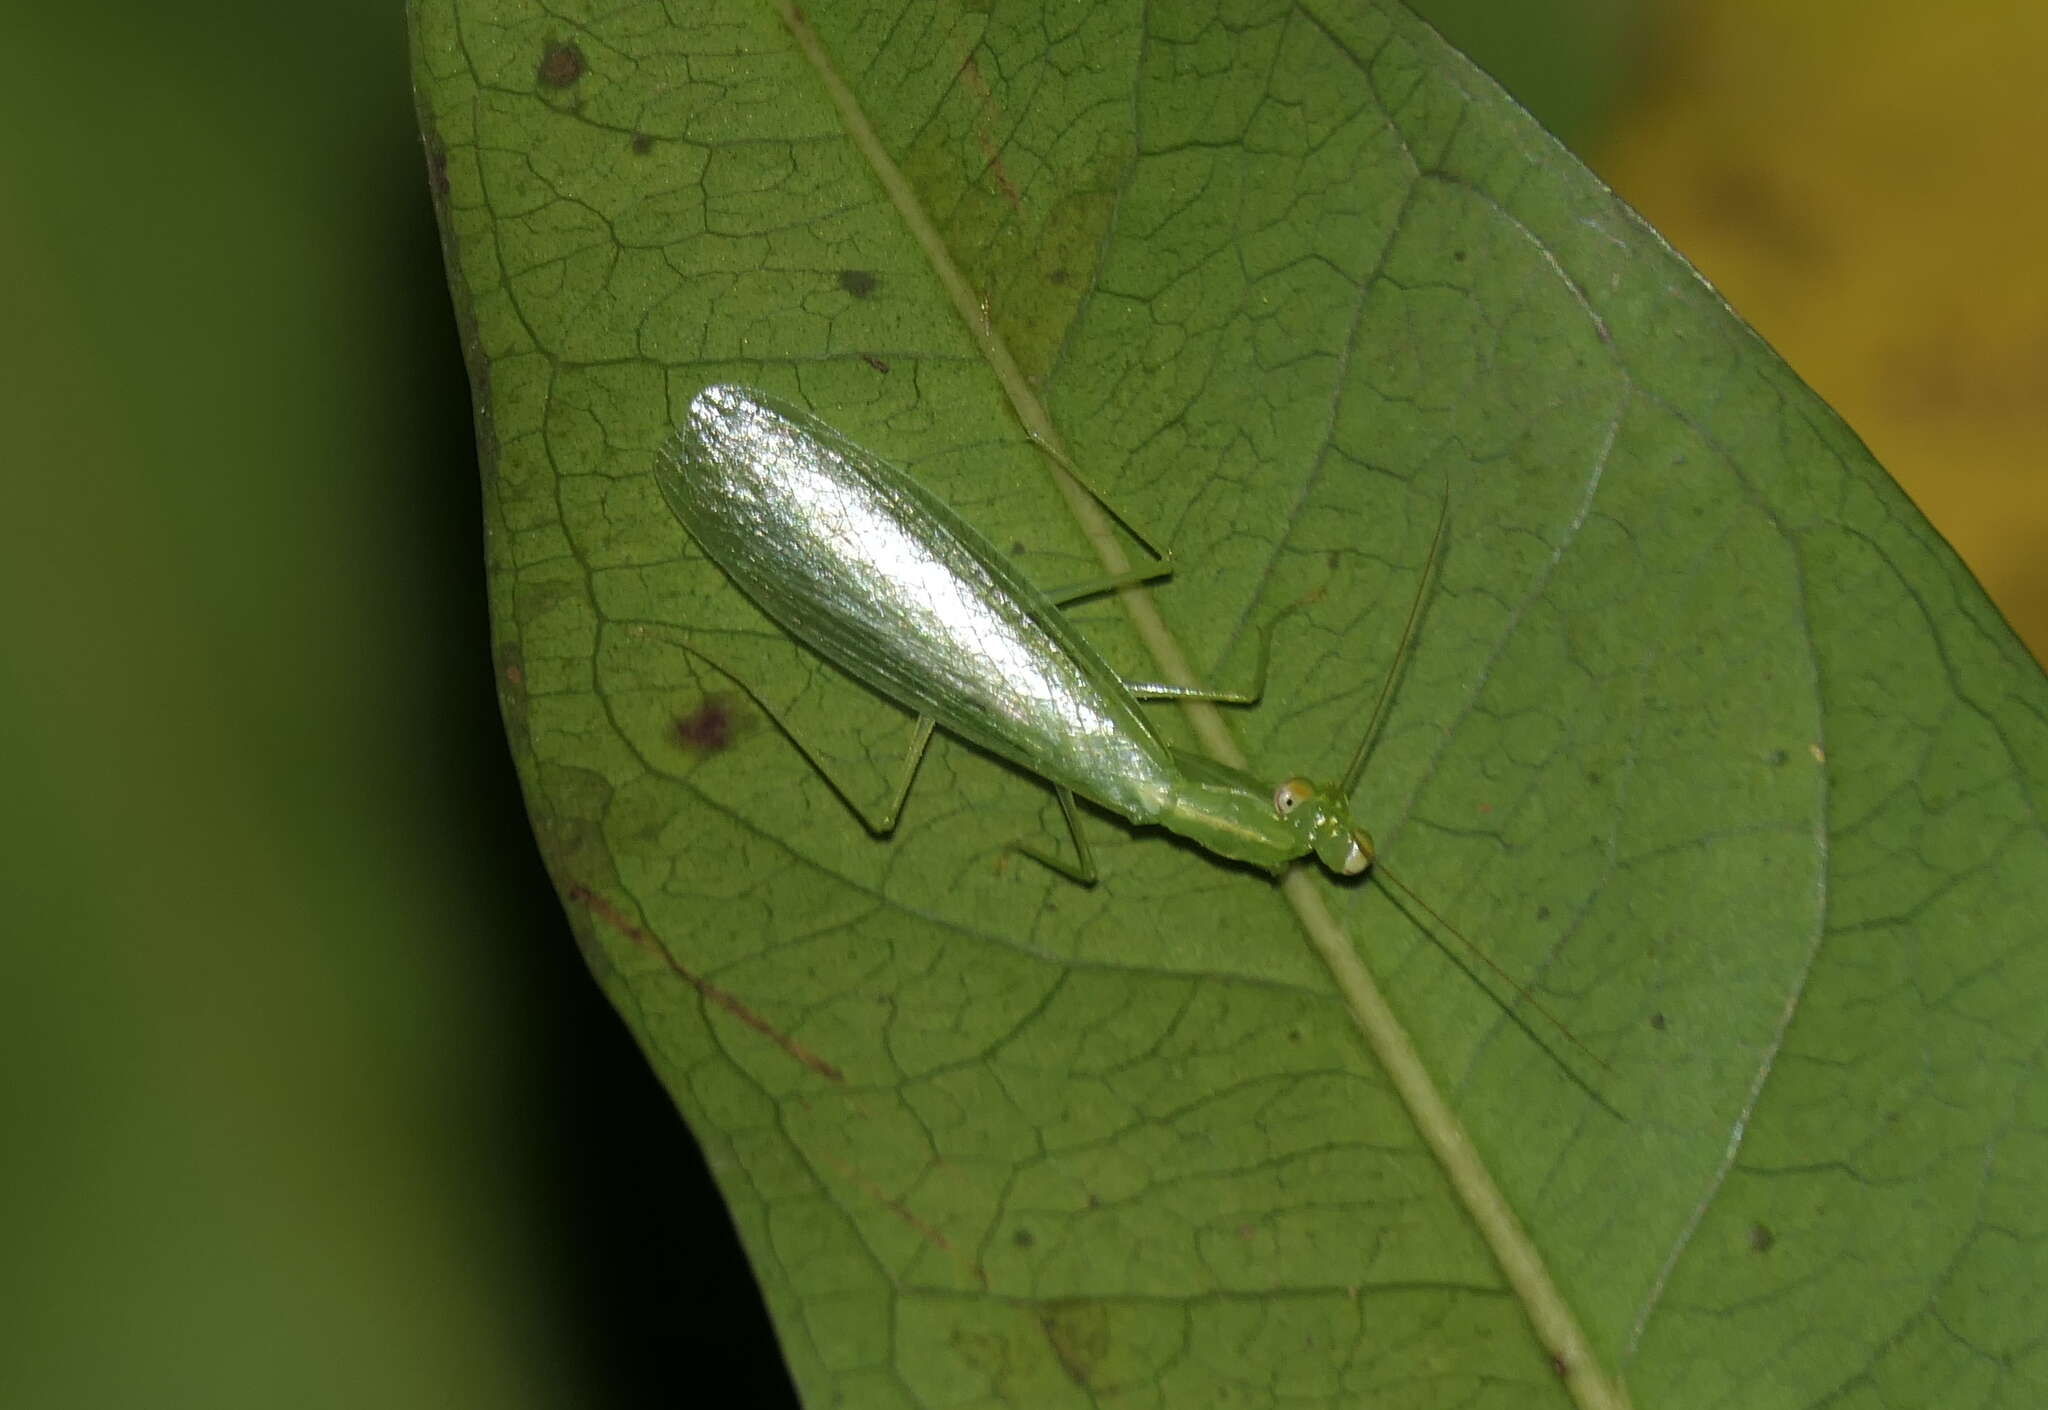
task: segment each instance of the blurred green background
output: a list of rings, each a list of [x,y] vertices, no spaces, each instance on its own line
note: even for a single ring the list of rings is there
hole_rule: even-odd
[[[731,1404],[790,1403],[748,1276],[689,1139],[587,977],[533,852],[496,719],[480,573],[478,489],[468,403],[410,107],[403,14],[388,2],[285,9],[217,2],[14,17],[0,165],[0,254],[7,262],[5,649],[0,725],[10,767],[0,1038],[3,1404],[29,1406],[656,1406],[719,1382]],[[1760,0],[1439,0],[1422,8],[1646,212],[1855,424],[1974,564],[2039,654],[2048,644],[2048,397],[2048,276],[2037,248],[2048,196],[2024,177],[2047,142],[2048,11],[1980,1],[1925,11],[1893,0],[1773,7]]]

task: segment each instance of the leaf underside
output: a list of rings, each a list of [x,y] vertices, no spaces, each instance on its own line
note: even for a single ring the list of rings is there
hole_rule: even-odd
[[[1960,566],[1849,432],[1652,232],[1435,35],[1397,8],[1082,4],[808,14],[823,53],[980,305],[966,320],[792,31],[767,4],[623,8],[418,0],[413,21],[420,106],[477,397],[498,672],[531,815],[588,956],[711,1157],[807,1402],[856,1406],[1565,1405],[1574,1396],[1268,878],[1084,809],[1103,882],[1081,890],[1008,848],[1062,826],[1042,785],[940,734],[894,836],[872,839],[737,686],[675,643],[701,646],[879,801],[910,722],[781,636],[687,543],[648,474],[656,446],[701,385],[744,381],[805,405],[929,484],[1048,588],[1103,571],[1018,419],[1034,398],[1077,466],[1180,564],[1153,600],[1198,676],[1241,680],[1261,625],[1286,608],[1265,703],[1230,720],[1245,755],[1272,777],[1340,769],[1386,672],[1446,490],[1453,506],[1438,581],[1354,807],[1392,868],[1611,1066],[1596,1069],[1380,887],[1322,885],[1609,1372],[1637,1405],[2039,1404],[2048,1375],[2035,1309],[2048,1295],[2048,1107],[2039,1016],[2046,1006],[2043,679]],[[1120,669],[1155,678],[1154,650],[1112,599],[1073,612]]]

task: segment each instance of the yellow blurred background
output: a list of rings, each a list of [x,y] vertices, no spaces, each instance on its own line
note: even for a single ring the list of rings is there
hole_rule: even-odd
[[[1715,0],[1682,6],[1650,44],[1630,99],[1587,150],[1593,165],[1670,239],[1854,428],[1962,556],[2038,659],[2048,659],[2048,188],[2048,5],[1995,0],[1929,5],[1911,0]]]
[[[9,760],[0,985],[1,1404],[31,1407],[654,1405],[718,1382],[734,1405],[789,1403],[748,1280],[692,1146],[585,974],[533,854],[496,720],[478,554],[478,487],[467,401],[409,105],[404,27],[396,5],[354,0],[307,8],[206,0],[15,16],[0,106],[0,257],[6,261],[4,649],[0,725]],[[1851,421],[1977,567],[2038,653],[2047,648],[2044,272],[2040,251],[2048,9],[2007,3],[1766,5],[1760,0],[1441,0],[1424,7],[1663,228]]]

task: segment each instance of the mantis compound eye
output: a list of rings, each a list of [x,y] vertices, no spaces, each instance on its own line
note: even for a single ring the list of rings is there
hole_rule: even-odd
[[[1288,815],[1315,795],[1314,786],[1305,778],[1296,777],[1285,781],[1276,788],[1273,799],[1273,803],[1277,814],[1283,817]]]

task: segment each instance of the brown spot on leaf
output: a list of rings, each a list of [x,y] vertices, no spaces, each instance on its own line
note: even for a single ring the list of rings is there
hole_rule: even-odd
[[[587,71],[587,64],[579,47],[572,43],[550,43],[545,48],[537,69],[536,79],[542,86],[559,90],[573,86]]]
[[[959,76],[964,86],[977,100],[976,138],[988,174],[1013,210],[1022,213],[1021,193],[1008,175],[996,133],[1001,110],[973,53],[969,51],[960,68]]]
[[[1775,1233],[1765,1224],[1759,1222],[1751,1226],[1749,1234],[1749,1244],[1753,1251],[1760,1253],[1770,1252],[1776,1241]]]
[[[1111,1350],[1111,1342],[1108,1310],[1101,1302],[1089,1299],[1068,1299],[1041,1304],[1039,1315],[1040,1324],[1049,1345],[1069,1379],[1083,1391],[1089,1390],[1099,1367]]]
[[[522,656],[516,644],[507,643],[497,646],[495,653],[495,662],[501,679],[512,694],[523,694],[525,679]]]
[[[871,270],[849,268],[840,270],[838,274],[838,285],[845,292],[858,299],[872,298],[879,284],[878,276]]]
[[[953,1253],[953,1245],[941,1230],[924,1219],[903,1201],[868,1177],[859,1169],[844,1162],[825,1152],[817,1152],[825,1163],[938,1249],[948,1253]]]
[[[859,355],[866,364],[879,373],[886,375],[891,371],[891,366],[887,361],[871,353],[864,352]]]
[[[663,963],[670,972],[696,990],[707,1001],[719,1007],[745,1025],[775,1043],[791,1057],[821,1076],[838,1083],[845,1080],[841,1070],[782,1032],[732,994],[683,966],[659,939],[633,923],[623,912],[587,886],[574,882],[564,891],[567,898],[586,907],[591,913]]]
[[[636,132],[631,139],[631,151],[637,155],[646,155],[653,150],[655,143],[655,138],[650,134],[643,132]]]
[[[676,717],[671,726],[671,734],[677,744],[693,753],[704,755],[720,753],[731,747],[740,732],[743,721],[736,698],[723,694],[705,696],[695,709]]]

